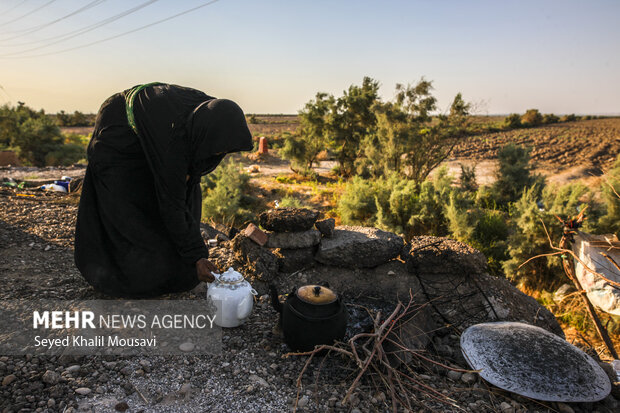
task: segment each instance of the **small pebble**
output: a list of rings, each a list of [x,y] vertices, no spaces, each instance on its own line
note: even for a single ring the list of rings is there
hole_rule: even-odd
[[[66,372],[71,374],[75,373],[79,371],[81,367],[80,365],[72,365],[65,369]]]
[[[309,402],[309,400],[308,396],[304,395],[299,399],[298,404],[297,403],[298,408],[303,408],[307,406]]]
[[[129,409],[129,406],[127,402],[120,402],[115,405],[115,410],[120,412],[124,412]]]
[[[460,381],[462,376],[462,373],[456,371],[450,370],[447,373],[447,377],[452,380],[455,381]]]
[[[560,402],[558,402],[557,405],[558,411],[561,413],[574,413],[574,410],[568,404]]]
[[[506,402],[502,402],[500,405],[500,410],[503,412],[508,412],[513,410],[513,408],[510,404]]]
[[[477,378],[475,374],[471,373],[464,373],[461,377],[461,381],[466,384],[471,384],[476,382]]]
[[[45,383],[52,385],[57,384],[59,381],[59,377],[58,373],[55,372],[50,370],[45,371],[45,372],[42,377],[42,381]]]
[[[189,342],[185,342],[180,345],[179,344],[179,349],[184,352],[190,352],[194,350],[195,346],[193,343]]]
[[[91,389],[86,387],[80,387],[75,390],[75,392],[81,395],[87,395],[91,393]]]
[[[17,378],[14,374],[10,374],[10,375],[5,376],[3,380],[2,381],[2,386],[7,386],[9,385],[17,379]]]

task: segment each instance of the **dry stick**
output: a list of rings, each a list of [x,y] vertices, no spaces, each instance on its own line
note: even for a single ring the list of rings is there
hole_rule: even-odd
[[[457,372],[466,373],[479,373],[481,370],[470,370],[454,368],[433,360],[429,358],[423,357],[420,353],[405,347],[401,344],[393,340],[388,338],[387,341],[388,341],[399,347],[404,351],[408,352],[426,361],[439,366],[443,368]]]
[[[380,316],[374,318],[375,328],[375,333],[361,333],[350,339],[348,343],[351,347],[351,352],[337,345],[347,345],[339,342],[334,345],[325,345],[317,346],[312,351],[297,353],[288,353],[283,357],[288,357],[292,355],[310,355],[298,377],[297,382],[298,390],[294,408],[296,411],[302,383],[302,379],[314,356],[324,350],[332,350],[353,359],[359,366],[360,371],[344,398],[342,403],[346,403],[362,377],[370,368],[377,373],[391,395],[392,401],[392,407],[395,413],[398,408],[398,403],[411,410],[412,396],[417,400],[413,394],[406,390],[410,387],[422,392],[443,403],[453,405],[454,401],[431,388],[413,379],[413,381],[418,387],[411,383],[404,383],[399,375],[399,371],[391,366],[387,355],[383,349],[383,343],[391,334],[396,324],[406,316],[413,302],[413,297],[410,292],[410,302],[404,307],[400,301],[392,314],[379,326]],[[359,356],[359,352],[355,345],[356,339],[368,338],[361,349],[366,356],[363,361]],[[387,375],[380,371],[380,366],[385,366],[387,370]],[[396,392],[396,388],[403,392],[402,399]],[[366,347],[370,342],[374,342],[371,350]],[[418,353],[411,351],[417,358]]]
[[[148,400],[146,398],[135,385],[135,384],[132,383],[132,386],[137,393],[147,406],[150,404]]]
[[[574,264],[572,260],[564,259],[562,260],[564,270],[567,276],[574,284],[580,294],[588,312],[595,325],[597,332],[605,344],[609,352],[614,359],[618,359],[618,355],[605,327],[601,324],[600,320],[592,304],[588,298],[586,293],[578,279],[575,273]],[[589,269],[587,265],[576,256],[569,247],[570,247],[570,241],[566,235],[563,235],[560,241],[559,248],[554,247],[544,222],[541,220],[544,229],[550,244],[552,248],[565,251],[577,259],[585,268],[607,280],[607,278]]]
[[[588,298],[584,289],[576,276],[574,269],[574,265],[572,260],[563,259],[562,261],[564,270],[568,278],[572,281],[580,295],[589,314],[595,325],[598,334],[605,344],[609,352],[615,360],[619,358],[607,331],[602,325],[593,306]],[[570,249],[570,242],[566,235],[562,235],[559,248],[554,246],[544,221],[540,219],[551,248],[557,251],[556,253],[543,254],[529,259],[518,267],[520,268],[528,262],[535,258],[545,256],[551,256],[565,253],[569,254],[581,263],[586,270],[594,274],[615,285],[620,286],[620,282],[619,284],[592,270]]]
[[[347,392],[344,397],[342,402],[344,405],[352,393],[353,390],[365,372],[372,361],[374,353],[377,351],[377,346],[381,345],[381,341],[375,340],[375,345],[371,353],[366,360],[362,368],[355,379]],[[374,334],[379,338],[383,332],[388,324],[392,321],[398,312],[402,307],[402,303],[398,303],[394,311],[377,330]]]
[[[613,260],[610,256],[603,252],[599,252],[600,254],[608,260],[615,266],[618,271],[620,271],[620,265]]]
[[[555,247],[551,242],[549,234],[545,225],[543,221],[541,220],[545,231],[549,240],[550,245],[552,249],[557,251],[553,253],[540,254],[536,256],[532,257],[521,264],[518,268],[519,269],[531,261],[538,258],[545,257],[560,255],[565,253],[570,255],[576,260],[583,265],[585,270],[590,273],[601,278],[615,287],[620,288],[620,283],[616,282],[597,272],[589,268],[587,264],[582,261],[572,250],[568,249]]]
[[[587,309],[589,314],[595,325],[597,332],[604,342],[609,352],[614,359],[618,359],[618,355],[610,338],[606,330],[602,325],[599,318],[596,313],[594,308],[587,296],[575,274],[573,260],[563,259],[563,267],[565,272],[568,277],[574,284],[577,289],[581,292],[581,296]],[[568,241],[567,237],[563,236],[559,246],[568,246],[569,241]]]

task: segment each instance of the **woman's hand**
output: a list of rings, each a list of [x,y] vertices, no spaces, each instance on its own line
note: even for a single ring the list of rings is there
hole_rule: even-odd
[[[208,282],[212,282],[216,279],[211,272],[218,272],[218,269],[212,262],[205,258],[201,258],[196,262],[196,266],[197,276],[200,281]]]

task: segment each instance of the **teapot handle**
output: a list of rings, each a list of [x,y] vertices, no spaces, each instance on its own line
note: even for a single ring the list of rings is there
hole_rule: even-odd
[[[221,274],[213,272],[210,273],[214,276],[215,280],[213,281],[219,280],[219,279],[221,276]],[[207,285],[207,287],[210,287],[213,282],[208,282]]]

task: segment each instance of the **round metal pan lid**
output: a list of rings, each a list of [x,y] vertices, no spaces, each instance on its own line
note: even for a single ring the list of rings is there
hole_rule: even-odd
[[[603,369],[589,356],[563,339],[539,327],[517,322],[496,322],[473,325],[464,331],[460,340],[462,353],[472,368],[479,371],[480,376],[497,387],[531,398],[544,401],[581,402],[594,402],[604,399],[611,392],[611,383]]]

